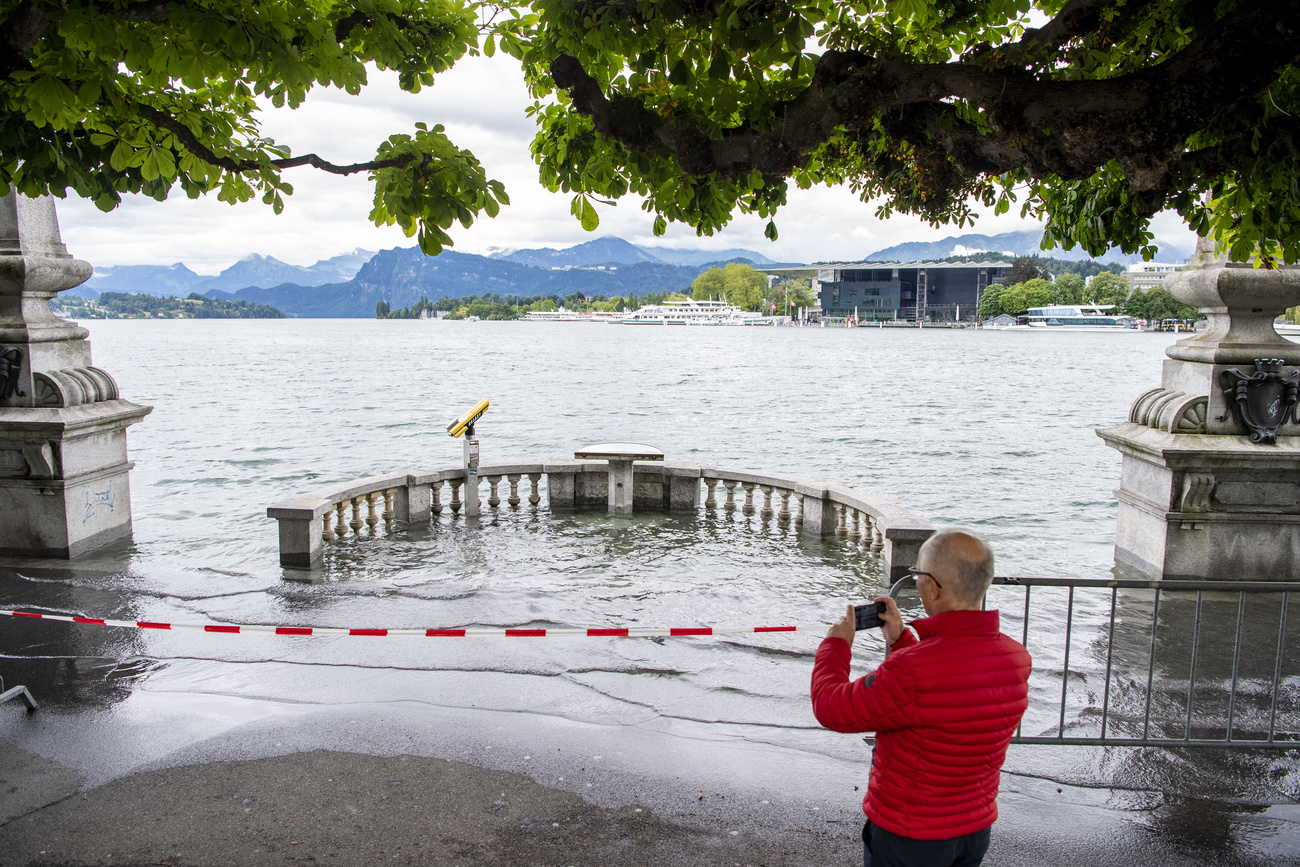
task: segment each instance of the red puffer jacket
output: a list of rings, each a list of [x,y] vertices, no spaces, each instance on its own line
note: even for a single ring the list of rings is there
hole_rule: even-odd
[[[811,688],[814,714],[821,725],[838,732],[877,732],[877,742],[863,809],[870,821],[889,832],[920,840],[946,839],[983,830],[996,821],[999,777],[1009,741],[1028,704],[1028,679],[1032,660],[1022,644],[1000,633],[997,611],[949,611],[913,622],[919,641],[906,629],[882,664],[871,675],[849,682],[850,644],[839,637],[823,639],[816,656]]]

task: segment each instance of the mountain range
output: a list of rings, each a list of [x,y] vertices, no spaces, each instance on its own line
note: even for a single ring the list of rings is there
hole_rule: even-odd
[[[973,233],[953,236],[932,242],[907,242],[882,249],[866,255],[863,261],[912,261],[931,260],[982,252],[997,252],[1012,256],[1041,256],[1073,261],[1090,260],[1091,256],[1078,248],[1068,251],[1057,248],[1046,252],[1038,248],[1043,236],[1041,229],[988,235]],[[1159,250],[1157,257],[1161,263],[1180,264],[1188,260],[1193,252],[1191,248],[1157,240]],[[1126,254],[1116,248],[1098,259],[1123,264],[1133,264],[1143,261],[1140,254]]]
[[[98,269],[88,283],[69,291],[91,298],[107,291],[183,297],[193,292],[207,297],[269,304],[294,317],[370,317],[381,299],[395,308],[410,306],[420,299],[491,294],[506,296],[554,295],[562,297],[577,292],[587,296],[626,296],[685,290],[709,266],[742,260],[765,268],[779,264],[754,251],[739,249],[708,251],[638,246],[617,237],[605,237],[563,249],[527,249],[484,256],[446,250],[436,257],[425,256],[416,248],[396,248],[375,253],[358,250],[304,267],[287,264],[271,256],[251,255],[213,277],[198,275],[182,263],[166,266],[123,265]],[[1013,256],[1048,255],[1071,259],[1087,259],[1076,251],[1040,251],[1041,230],[993,235],[965,234],[937,241],[900,244],[867,254],[866,261],[912,261],[987,251]],[[1182,262],[1189,253],[1162,245],[1162,261]],[[1107,258],[1124,262],[1138,258],[1117,256]]]
[[[356,249],[349,253],[318,261],[310,266],[291,265],[273,257],[254,254],[247,256],[215,276],[201,276],[182,263],[165,266],[133,265],[99,267],[88,282],[72,291],[85,297],[95,297],[104,292],[121,292],[168,297],[188,296],[191,292],[205,295],[214,290],[230,292],[252,286],[272,286],[290,283],[307,287],[349,280],[375,255],[374,251]]]
[[[638,246],[618,237],[605,237],[563,249],[542,248],[493,253],[492,258],[505,260],[543,268],[567,268],[609,264],[634,264],[645,262],[686,266],[700,266],[723,261],[746,260],[758,266],[776,265],[774,261],[754,251],[743,249],[709,250]]]
[[[511,261],[445,250],[436,257],[425,256],[418,248],[398,248],[379,252],[349,281],[312,287],[290,284],[268,287],[249,287],[234,293],[213,290],[206,296],[270,304],[295,317],[373,317],[377,301],[386,301],[394,308],[410,306],[424,296],[434,301],[441,297],[494,294],[502,296],[567,295],[577,292],[590,297],[641,295],[685,290],[707,266],[680,266],[657,262],[576,267],[565,269],[544,269]]]
[[[105,291],[142,293],[163,296],[183,296],[195,292],[206,297],[271,304],[293,317],[373,317],[376,303],[382,299],[394,307],[410,306],[420,299],[497,293],[503,296],[552,295],[625,296],[685,290],[708,266],[734,260],[771,265],[771,260],[753,251],[737,249],[712,252],[665,248],[642,248],[616,237],[606,237],[565,249],[522,250],[489,257],[446,250],[437,257],[424,256],[417,248],[397,248],[375,253],[359,250],[305,267],[290,265],[270,256],[249,256],[212,278],[198,275],[181,263],[169,266],[118,266],[99,269],[89,282],[70,291],[91,298]]]

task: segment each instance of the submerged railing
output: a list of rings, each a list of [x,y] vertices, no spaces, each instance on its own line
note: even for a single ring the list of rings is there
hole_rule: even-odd
[[[1300,583],[1050,578],[997,578],[984,603],[1000,610],[1003,632],[1019,638],[1034,657],[1029,709],[1011,743],[1102,746],[1300,749],[1300,645],[1288,634],[1291,596],[1300,594]],[[896,583],[890,593],[898,598],[913,582],[907,578]]]
[[[921,543],[935,531],[930,523],[900,507],[848,486],[779,474],[670,462],[637,462],[633,470],[633,510],[704,511],[722,510],[786,525],[815,536],[833,536],[862,544],[883,557],[886,576],[897,581],[914,562]],[[305,496],[284,500],[268,508],[267,515],[279,521],[280,563],[287,569],[312,569],[321,564],[325,545],[363,534],[374,535],[393,532],[403,526],[427,523],[449,509],[453,518],[461,514],[466,472],[459,466],[402,471],[366,478]],[[603,461],[560,460],[540,463],[485,464],[478,468],[477,485],[488,484],[487,509],[502,509],[501,482],[507,483],[506,508],[521,508],[525,493],[529,508],[542,508],[543,490],[547,510],[607,508],[609,465]],[[451,495],[444,504],[444,489]]]

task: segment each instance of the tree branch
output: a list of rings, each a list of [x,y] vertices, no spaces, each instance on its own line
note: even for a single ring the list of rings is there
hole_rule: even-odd
[[[137,113],[158,127],[172,133],[185,148],[203,161],[236,174],[261,169],[264,164],[251,160],[240,161],[227,157],[219,156],[201,142],[191,130],[178,120],[162,111],[147,105],[136,105]],[[355,173],[407,166],[417,158],[412,154],[403,154],[389,159],[344,165],[338,165],[325,160],[314,154],[307,154],[302,156],[268,161],[271,166],[282,169],[308,165],[333,174],[346,176]]]
[[[5,50],[0,53],[0,74],[6,77],[14,71],[30,68],[29,57],[31,48],[40,37],[51,20],[44,10],[37,7],[31,0],[27,0],[0,24],[0,44]]]
[[[757,168],[765,173],[790,174],[810,151],[843,130],[868,130],[878,117],[893,136],[924,150],[942,149],[966,178],[1026,168],[1035,178],[1053,175],[1069,180],[1085,179],[1111,160],[1118,160],[1135,191],[1162,188],[1189,135],[1206,127],[1216,114],[1264,91],[1283,67],[1300,61],[1300,0],[1274,0],[1270,4],[1243,3],[1225,19],[1199,33],[1187,47],[1161,64],[1113,79],[1059,80],[1037,76],[1023,69],[990,69],[971,62],[932,64],[875,59],[861,53],[828,51],[818,59],[812,82],[796,99],[771,107],[769,129],[743,125],[711,140],[701,125],[664,118],[630,95],[607,97],[575,57],[559,55],[549,68],[555,85],[569,92],[575,110],[589,117],[599,133],[636,152],[668,151],[689,175],[729,177]],[[1081,28],[1107,4],[1106,0],[1073,0],[1037,38],[1047,45]],[[992,129],[984,130],[958,117],[950,102],[955,97],[985,110]]]
[[[348,38],[354,29],[360,26],[369,26],[373,24],[374,20],[371,15],[360,11],[355,11],[336,22],[335,28],[335,37],[337,42],[342,43]],[[400,28],[404,29],[414,26],[414,22],[410,19],[395,13],[383,13],[383,16]]]

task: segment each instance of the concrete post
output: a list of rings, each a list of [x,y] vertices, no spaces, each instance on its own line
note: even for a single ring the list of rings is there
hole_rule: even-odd
[[[550,508],[574,508],[576,504],[576,474],[582,471],[583,463],[575,460],[565,460],[544,464],[543,471],[546,475],[548,504]]]
[[[701,488],[698,472],[694,475],[685,475],[669,474],[665,476],[668,487],[668,495],[669,509],[675,511],[697,511],[701,504]]]
[[[61,240],[52,197],[29,198],[12,191],[0,199],[0,552],[69,559],[131,534],[131,513],[125,428],[143,419],[152,409],[120,399],[117,384],[108,373],[92,365],[87,330],[54,315],[48,303],[57,293],[83,283],[93,273],[89,263],[71,258]]]
[[[312,497],[301,497],[278,502],[267,509],[268,516],[277,520],[279,533],[280,566],[287,569],[310,570],[319,566],[323,558],[323,536],[324,522],[331,519],[333,514],[333,503]]]
[[[431,520],[432,506],[432,485],[427,483],[423,484],[412,483],[409,479],[407,485],[398,488],[398,492],[396,512],[396,521],[403,523],[427,523]]]
[[[633,514],[633,462],[629,460],[610,460],[608,472],[608,515],[627,516]]]
[[[820,488],[814,493],[805,493],[803,502],[804,512],[803,521],[801,531],[814,536],[827,536],[833,534],[837,524],[838,516],[837,505],[830,499],[828,491],[824,488]]]

